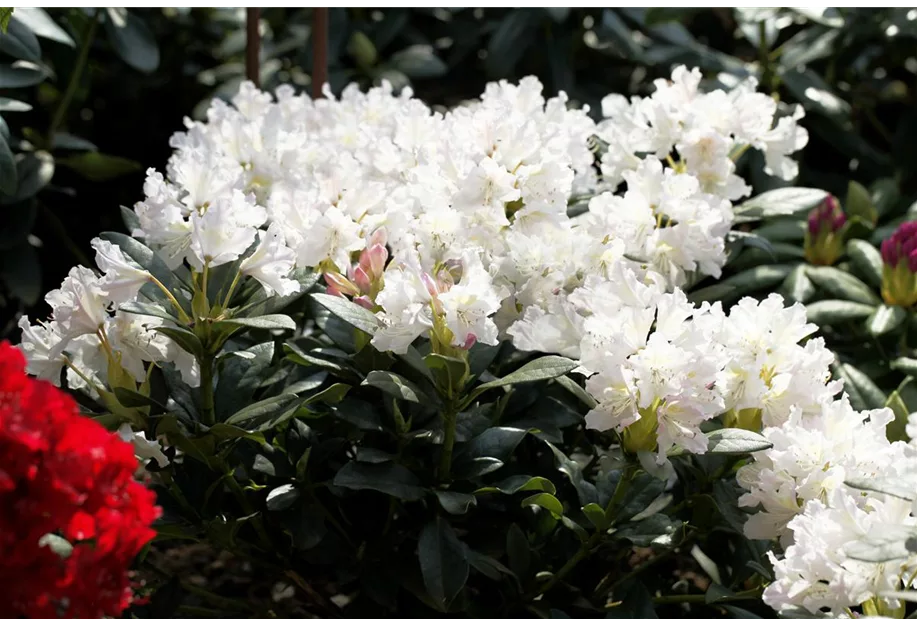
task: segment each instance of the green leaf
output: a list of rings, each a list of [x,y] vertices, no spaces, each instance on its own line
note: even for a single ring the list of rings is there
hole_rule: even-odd
[[[39,84],[45,80],[48,76],[47,71],[43,65],[39,65],[33,62],[23,61],[18,61],[11,66],[7,65],[0,66],[0,89],[12,89],[28,87]]]
[[[781,74],[782,81],[797,102],[801,103],[807,111],[814,111],[820,113],[834,123],[835,128],[849,122],[851,107],[849,103],[839,97],[820,75],[811,69],[788,69]]]
[[[467,362],[462,359],[440,355],[435,353],[430,353],[423,358],[423,361],[430,370],[437,375],[442,389],[447,390],[461,391],[465,382],[469,375],[469,370]]]
[[[105,27],[109,40],[119,57],[126,63],[135,69],[145,73],[150,73],[157,69],[160,59],[159,50],[153,35],[141,18],[124,8],[106,8],[106,14]]]
[[[531,550],[527,536],[517,524],[512,523],[507,531],[506,538],[506,550],[509,564],[511,569],[521,580],[525,579],[531,564]]]
[[[225,320],[220,320],[212,323],[212,329],[215,333],[230,334],[244,328],[268,330],[285,330],[296,331],[296,323],[289,316],[282,314],[269,314],[261,316],[248,318],[233,318]]]
[[[874,292],[864,283],[853,275],[833,267],[819,266],[808,266],[806,271],[809,277],[817,286],[838,298],[845,300],[874,305],[881,302]]]
[[[157,327],[154,330],[161,334],[166,336],[173,340],[183,349],[200,360],[204,352],[203,346],[197,335],[185,328],[179,327]]]
[[[480,488],[475,490],[475,494],[481,494],[498,492],[509,495],[519,492],[532,491],[547,492],[545,493],[556,494],[556,489],[552,482],[542,477],[533,477],[526,475],[519,475],[509,477],[493,485]]]
[[[354,327],[373,336],[381,325],[375,316],[365,308],[355,304],[344,297],[325,294],[311,294],[312,298],[323,307],[330,311],[333,315]]]
[[[459,541],[454,531],[447,521],[439,517],[428,523],[421,531],[418,544],[418,555],[423,579],[426,590],[441,611],[445,612],[466,583],[469,573],[469,566],[465,545]]]
[[[418,478],[409,470],[403,466],[390,462],[372,464],[350,461],[338,471],[333,481],[334,486],[356,490],[371,490],[384,493],[405,501],[413,501],[421,499],[425,496],[426,490],[422,487]]]
[[[851,216],[858,216],[862,218],[870,225],[874,227],[878,220],[878,213],[876,208],[873,204],[869,191],[859,183],[851,180],[848,185],[846,201],[844,208],[845,212]]]
[[[727,428],[708,433],[708,454],[740,455],[768,449],[774,446],[763,436],[755,432],[741,429]]]
[[[807,320],[818,325],[826,325],[835,324],[852,320],[865,318],[873,314],[876,310],[876,306],[841,300],[823,300],[806,305]]]
[[[214,395],[218,420],[228,416],[237,408],[244,406],[250,402],[256,390],[261,384],[271,367],[274,354],[274,342],[269,341],[249,347],[244,350],[229,354],[221,360],[219,368],[219,377]]]
[[[75,48],[75,43],[68,33],[56,23],[43,9],[35,7],[21,7],[16,9],[16,19],[20,21],[28,27],[36,36],[61,43]]]
[[[15,194],[1,198],[0,203],[5,205],[14,204],[33,197],[47,185],[53,177],[55,168],[53,156],[43,150],[31,153],[17,155],[16,168],[18,182]]]
[[[0,137],[0,192],[6,195],[11,196],[17,192],[18,180],[16,166],[13,154],[7,142],[4,138]]]
[[[892,409],[895,417],[893,421],[886,426],[888,440],[892,442],[899,441],[908,441],[909,437],[907,435],[906,428],[908,424],[908,417],[910,412],[906,404],[897,390],[894,390],[889,396],[885,403],[885,407]]]
[[[0,281],[4,282],[9,293],[26,305],[31,306],[38,302],[42,292],[41,273],[41,267],[36,250],[29,241],[25,240],[10,248],[0,251]]]
[[[142,164],[126,158],[99,153],[100,152],[85,152],[58,159],[58,163],[75,171],[92,182],[104,182],[142,169]]]
[[[533,27],[537,26],[536,13],[528,9],[510,9],[491,36],[488,44],[485,65],[488,75],[494,78],[503,77],[510,75],[518,62],[535,39],[530,31]]]
[[[300,494],[297,488],[291,484],[286,484],[272,490],[268,495],[266,501],[266,506],[269,511],[280,511],[290,508],[298,499]]]
[[[827,192],[816,189],[796,187],[785,187],[765,192],[742,203],[733,209],[739,221],[748,221],[770,217],[788,215],[813,208],[826,198]]]
[[[320,506],[315,503],[308,503],[302,502],[300,507],[293,510],[288,510],[284,516],[284,524],[293,541],[293,545],[300,550],[309,550],[319,545],[327,533],[324,514]]]
[[[440,77],[448,73],[448,67],[436,54],[432,46],[421,44],[416,44],[393,54],[390,61],[394,68],[412,79],[427,79]]]
[[[545,356],[533,360],[507,376],[478,386],[472,393],[472,398],[486,390],[509,385],[513,385],[553,379],[569,373],[577,367],[576,361],[560,356]]]
[[[122,405],[127,408],[144,407],[150,406],[159,408],[163,411],[167,411],[166,407],[148,396],[126,388],[118,387],[113,390],[114,394],[118,401]]]
[[[900,326],[907,318],[907,313],[903,308],[896,306],[890,306],[882,304],[877,307],[875,311],[866,321],[866,327],[869,333],[874,336],[879,336],[894,330]]]
[[[476,505],[476,499],[474,495],[465,494],[456,492],[438,491],[434,492],[440,504],[447,513],[454,515],[461,515],[466,514],[471,505]]]
[[[32,110],[32,105],[28,103],[4,97],[0,97],[0,112],[4,111],[13,112],[26,112]]]
[[[118,307],[119,311],[160,318],[172,322],[177,325],[180,324],[178,319],[163,308],[155,304],[134,300],[123,304]]]
[[[878,386],[864,373],[852,365],[837,360],[830,366],[835,378],[843,379],[844,389],[848,394],[852,408],[858,411],[878,408],[884,406],[887,397]]]
[[[100,237],[114,244],[118,245],[124,254],[150,273],[167,288],[187,310],[188,305],[187,300],[182,293],[178,279],[162,258],[149,248],[137,240],[123,233],[111,232],[101,232]],[[159,288],[153,285],[146,285],[140,292],[169,309],[174,308]]]
[[[879,563],[908,557],[917,543],[917,534],[912,526],[891,524],[875,525],[868,535],[844,545],[844,553],[847,557],[857,560],[870,563]]]
[[[595,503],[589,503],[580,509],[594,527],[599,530],[604,530],[609,526],[609,522],[606,517],[604,509],[599,505]]]
[[[564,509],[560,501],[553,495],[546,493],[538,493],[524,499],[521,503],[522,507],[536,505],[547,510],[556,518],[562,518]]]
[[[372,41],[366,34],[359,30],[355,30],[351,35],[347,47],[347,51],[354,59],[360,68],[367,69],[372,68],[375,64],[378,58],[378,54],[375,46]]]
[[[849,479],[845,481],[846,485],[856,489],[884,494],[909,501],[913,501],[917,496],[917,484],[914,483],[913,476],[907,475],[897,477],[886,476],[882,477],[865,477]]]
[[[858,239],[853,239],[847,243],[847,253],[855,267],[865,279],[868,284],[877,289],[881,287],[882,279],[882,270],[883,264],[880,252],[871,243]]]
[[[771,287],[783,281],[797,265],[793,264],[776,264],[755,267],[738,273],[720,282],[719,286],[728,286],[733,289],[728,295],[730,301],[749,293]]]
[[[781,286],[780,291],[790,300],[794,302],[805,303],[814,295],[816,289],[806,273],[805,264],[800,264],[788,275]]]
[[[893,360],[890,364],[891,368],[905,373],[905,374],[917,376],[917,359],[903,357]]]
[[[226,424],[235,425],[248,429],[263,431],[279,424],[292,417],[301,404],[301,399],[292,394],[283,394],[256,402],[236,412],[226,420]]]
[[[21,59],[38,63],[41,61],[41,46],[33,33],[17,16],[13,16],[8,25],[8,29],[0,36],[0,51],[5,53],[17,59]]]
[[[491,427],[467,443],[461,450],[459,457],[463,460],[478,458],[494,458],[506,462],[526,434],[527,430],[509,427]]]
[[[434,404],[434,402],[419,389],[415,384],[392,372],[382,371],[376,370],[369,373],[361,385],[375,387],[381,390],[386,394],[400,400],[423,404]]]

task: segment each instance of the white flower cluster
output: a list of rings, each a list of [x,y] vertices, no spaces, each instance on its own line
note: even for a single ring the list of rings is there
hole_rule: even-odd
[[[585,324],[585,333],[581,347],[583,368],[596,373],[587,380],[587,389],[599,403],[586,417],[588,427],[603,430],[614,428],[624,433],[625,445],[634,450],[653,450],[658,444],[657,461],[662,462],[675,445],[688,452],[705,453],[708,441],[701,429],[702,423],[722,415],[727,425],[759,430],[762,425],[781,424],[792,411],[810,411],[840,391],[840,382],[829,382],[832,356],[819,337],[800,346],[798,342],[816,330],[814,325],[806,324],[804,306],[797,304],[785,309],[782,298],[775,294],[760,302],[745,297],[725,315],[719,304],[693,307],[681,291],[656,297],[649,288],[639,291],[639,283],[626,288],[616,290],[643,301],[642,307],[633,302],[624,305],[607,297]]]
[[[885,429],[894,417],[890,409],[854,412],[847,399],[823,402],[818,412],[807,412],[795,407],[785,423],[766,428],[762,433],[774,447],[754,454],[754,462],[738,470],[737,481],[750,492],[740,498],[739,505],[761,508],[746,521],[745,534],[754,540],[779,538],[786,551],[779,559],[770,554],[777,578],[764,592],[764,600],[780,612],[801,607],[811,612],[842,616],[851,608],[872,600],[887,608],[898,608],[899,601],[887,595],[911,585],[917,569],[917,556],[875,563],[848,556],[847,551],[891,525],[909,527],[917,534],[917,519],[912,515],[910,503],[899,499],[849,488],[844,481],[866,478],[892,478],[913,463],[914,449],[905,442],[889,443]]]

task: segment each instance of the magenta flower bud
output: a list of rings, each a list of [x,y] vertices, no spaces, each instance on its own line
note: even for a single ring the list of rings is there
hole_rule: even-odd
[[[903,224],[887,239],[881,243],[881,256],[883,261],[882,280],[882,295],[886,304],[904,307],[911,307],[917,304],[917,220]]]
[[[810,263],[818,265],[833,265],[843,252],[847,221],[847,217],[835,197],[829,195],[815,208],[809,213],[807,223],[807,231],[805,237],[805,256]]]
[[[370,292],[372,285],[372,281],[362,266],[357,266],[353,271],[353,281],[359,289],[360,293],[364,294]]]
[[[466,338],[465,342],[460,347],[465,350],[469,350],[473,347],[477,340],[476,335],[472,333],[469,333]]]
[[[353,302],[361,306],[370,311],[373,311],[375,304],[368,296],[362,295],[353,299]]]

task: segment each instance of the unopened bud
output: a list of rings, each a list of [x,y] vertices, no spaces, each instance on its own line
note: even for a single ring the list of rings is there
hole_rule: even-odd
[[[847,217],[835,197],[829,195],[821,204],[810,212],[808,218],[808,226],[805,236],[805,257],[811,263],[817,265],[833,265],[841,255],[843,251],[844,240],[847,230]]]
[[[353,281],[359,290],[361,294],[366,294],[370,292],[372,286],[372,282],[369,276],[363,268],[362,266],[356,266],[353,271]]]
[[[336,272],[326,272],[324,276],[327,287],[327,292],[331,294],[340,296],[344,295],[351,296],[355,296],[359,294],[359,289],[351,282],[347,278]]]
[[[374,302],[368,296],[362,295],[353,299],[353,302],[361,306],[370,311],[374,310],[375,306]]]
[[[472,333],[469,333],[466,338],[465,342],[460,346],[464,350],[469,350],[473,347],[477,340],[476,335]]]
[[[881,246],[881,256],[883,261],[882,282],[882,295],[885,302],[890,305],[909,307],[917,303],[917,221],[902,224]]]

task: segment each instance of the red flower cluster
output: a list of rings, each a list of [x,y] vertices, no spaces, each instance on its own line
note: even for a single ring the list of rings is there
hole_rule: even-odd
[[[134,558],[155,533],[150,526],[159,515],[154,493],[132,477],[138,466],[132,447],[91,419],[79,415],[78,407],[71,397],[47,382],[30,379],[24,372],[25,361],[21,353],[6,342],[0,343],[0,618],[23,617],[37,618],[119,616],[132,601],[133,593],[128,571]]]

